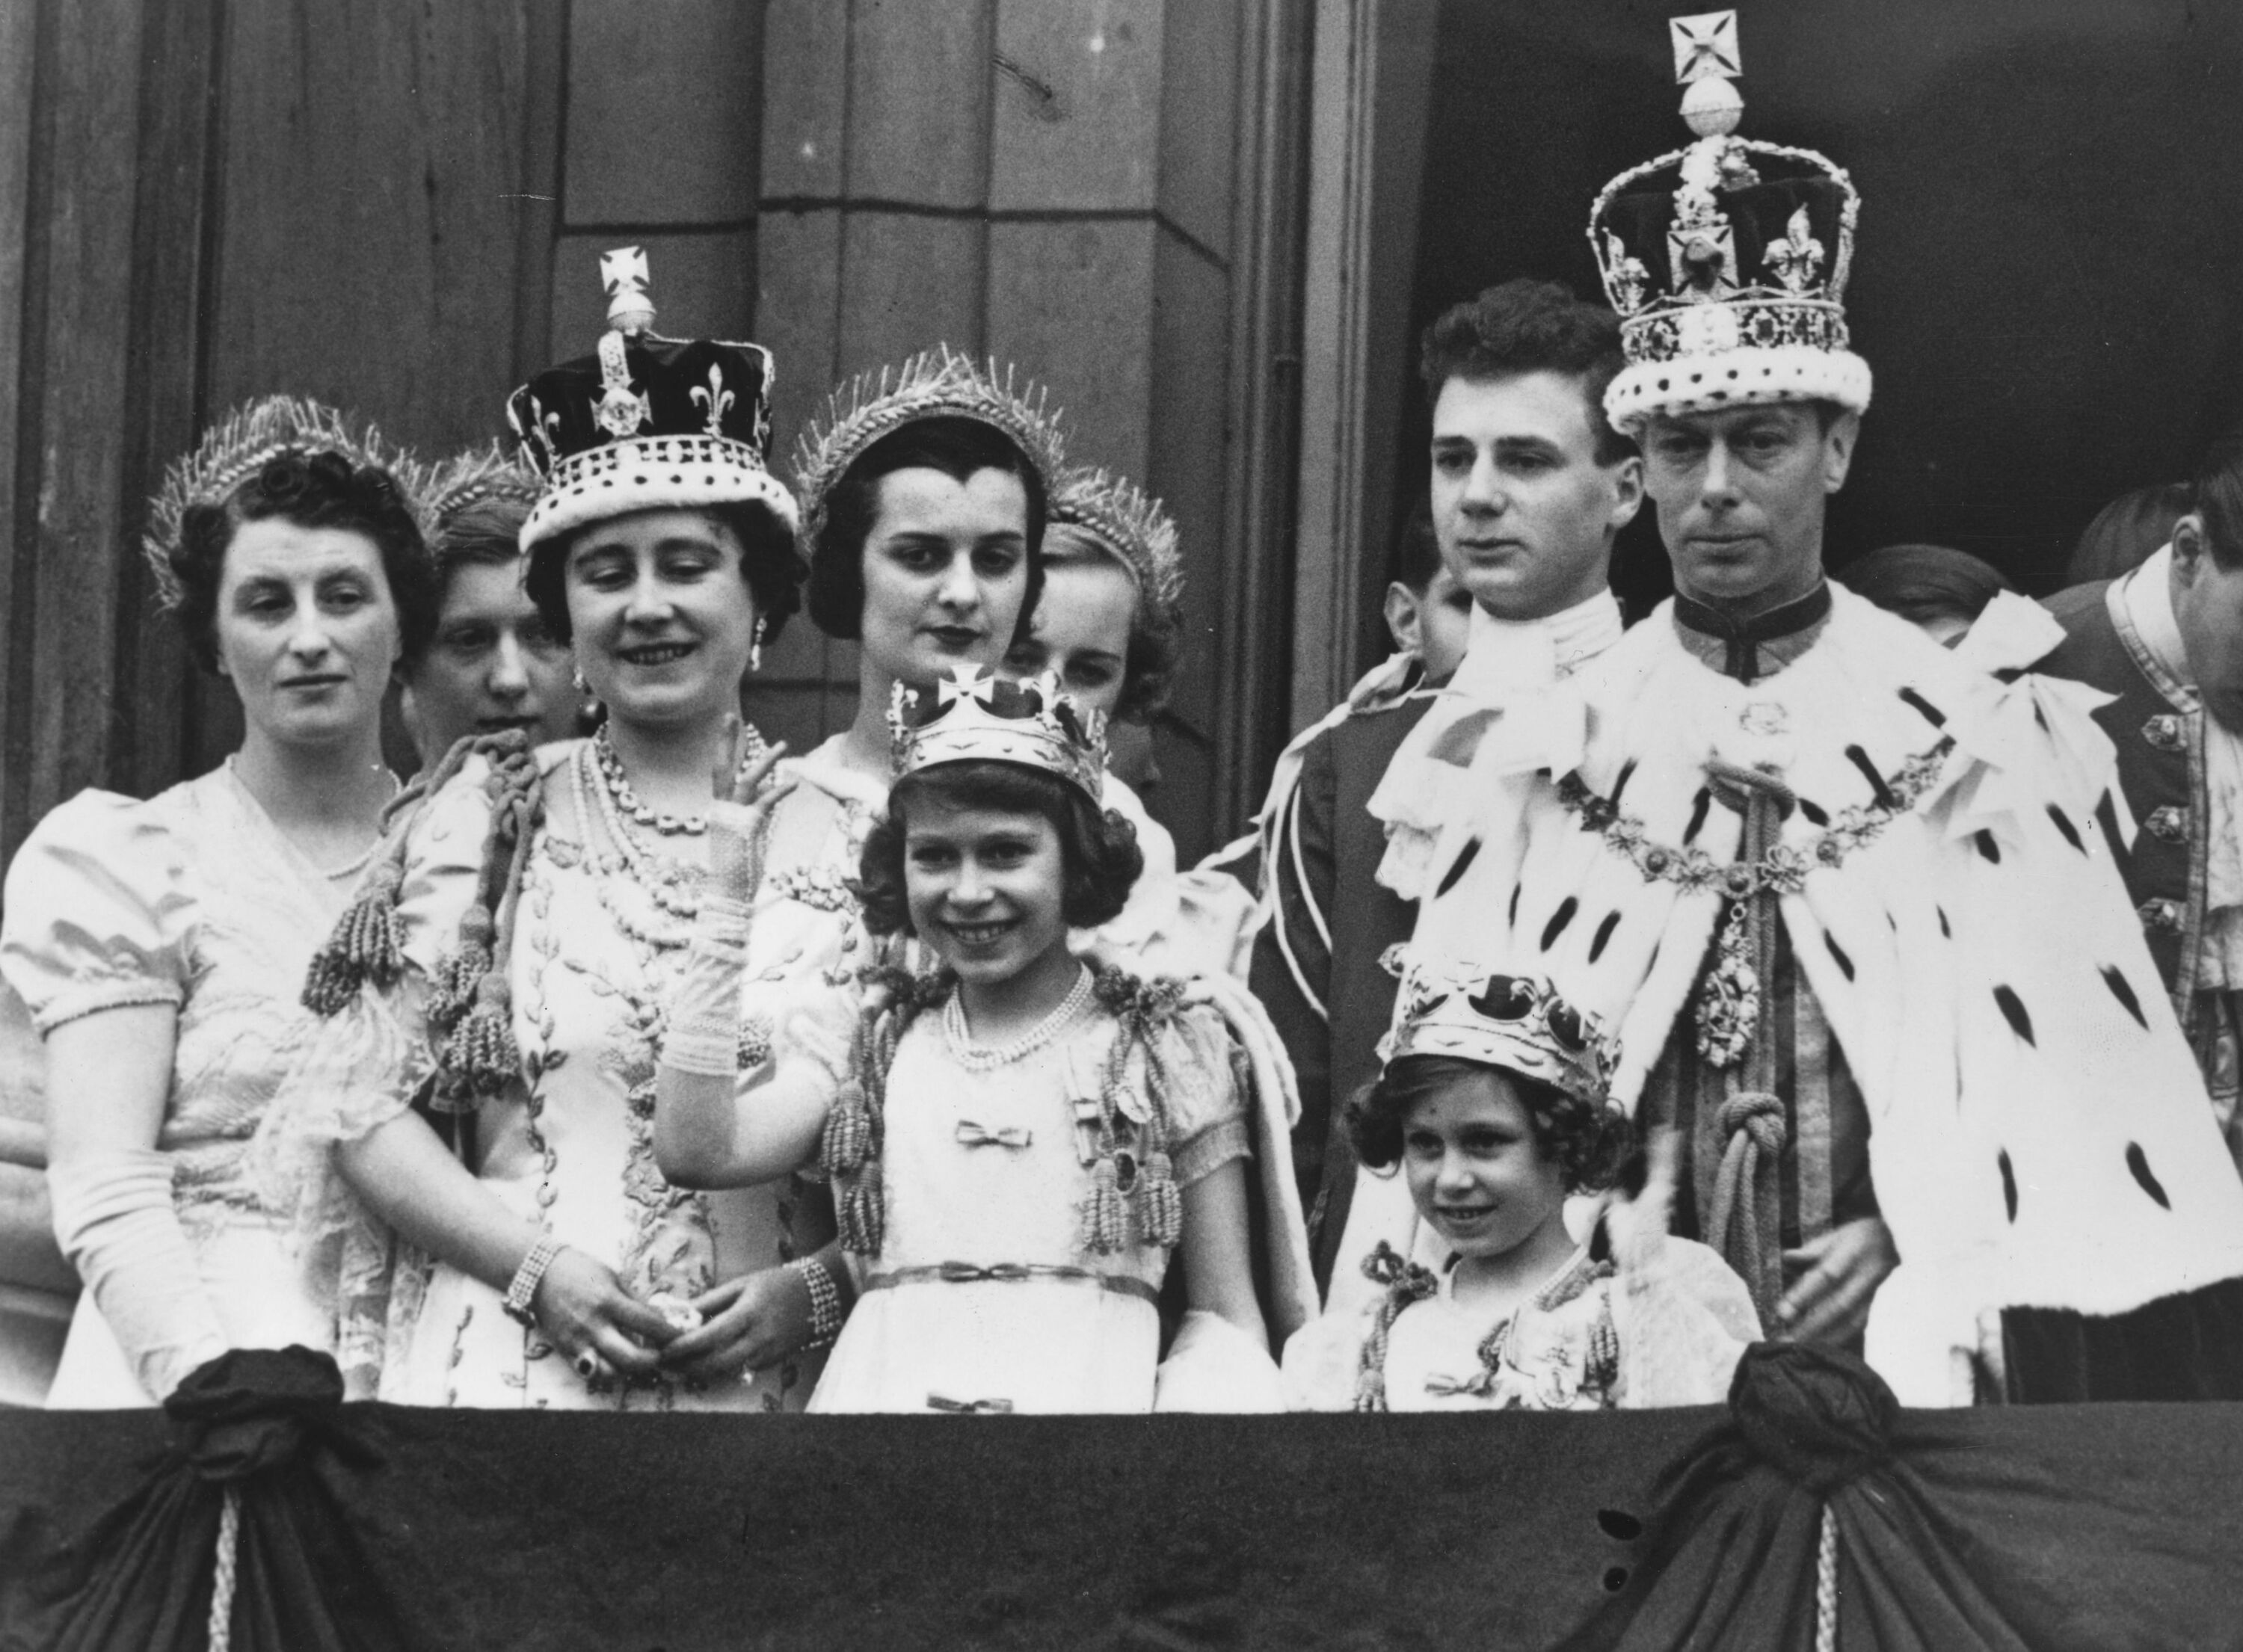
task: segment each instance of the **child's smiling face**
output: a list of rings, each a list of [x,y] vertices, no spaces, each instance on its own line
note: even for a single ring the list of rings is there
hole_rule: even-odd
[[[1063,849],[1054,824],[1038,813],[953,807],[933,798],[915,800],[906,820],[904,862],[906,900],[913,929],[964,982],[978,985],[1009,980],[1066,942]]]
[[[1454,1252],[1466,1258],[1494,1257],[1509,1252],[1561,1218],[1565,1194],[1558,1160],[1539,1141],[1529,1109],[1507,1073],[1485,1067],[1451,1081],[1412,1106],[1404,1124],[1402,1163],[1414,1204]]]

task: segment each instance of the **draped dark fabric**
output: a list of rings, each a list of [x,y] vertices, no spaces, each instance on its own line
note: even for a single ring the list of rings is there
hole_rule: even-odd
[[[0,1534],[0,1574],[13,1581],[0,1594],[6,1651],[94,1652],[117,1648],[199,1652],[207,1644],[218,1538],[227,1488],[241,1500],[231,1640],[235,1652],[386,1652],[404,1647],[353,1529],[354,1479],[379,1461],[344,1420],[341,1374],[329,1356],[297,1348],[230,1351],[191,1373],[165,1403],[173,1441],[125,1496],[79,1521],[66,1499],[39,1519],[12,1522]]]
[[[1815,1645],[1818,1542],[1826,1502],[1838,1526],[1837,1646],[1916,1652],[1964,1647],[2005,1651],[2243,1646],[2243,1586],[2233,1557],[2243,1494],[2219,1493],[2215,1514],[2182,1481],[2144,1472],[2138,1447],[2104,1423],[2152,1424],[2178,1456],[2195,1440],[2233,1468],[2238,1465],[2233,1420],[2204,1409],[2124,1407],[2026,1411],[1903,1413],[1874,1371],[1849,1354],[1795,1345],[1760,1344],[1747,1352],[1732,1386],[1728,1416],[1659,1476],[1635,1579],[1587,1625],[1562,1642],[1563,1652]],[[2055,1431],[2033,1426],[2062,1415]]]
[[[183,1424],[155,1413],[0,1413],[0,1649],[201,1649],[221,1487],[203,1474],[246,1470],[237,1646],[609,1652],[919,1649],[1673,1648],[1811,1648],[1815,1551],[1824,1496],[1841,1514],[1840,1648],[2243,1648],[2243,1405],[2030,1407],[1952,1413],[1900,1412],[1860,1367],[1789,1349],[1755,1352],[1733,1411],[1390,1417],[792,1418],[335,1409],[320,1387],[275,1426],[215,1405]]]

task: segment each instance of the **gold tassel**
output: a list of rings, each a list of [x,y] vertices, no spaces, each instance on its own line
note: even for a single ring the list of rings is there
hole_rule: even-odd
[[[403,970],[402,930],[394,909],[403,870],[394,859],[378,860],[329,938],[312,961],[301,1001],[306,1008],[321,1017],[333,1017],[354,1001],[364,983],[385,989],[395,983]]]
[[[872,1119],[863,1085],[853,1078],[842,1085],[825,1121],[821,1144],[820,1164],[829,1176],[838,1177],[853,1174],[866,1163],[872,1144]]]
[[[510,990],[502,975],[494,971],[485,974],[477,987],[475,1004],[455,1031],[444,1051],[443,1064],[457,1086],[471,1095],[496,1095],[520,1070],[520,1056],[511,1030]]]
[[[1170,1159],[1166,1152],[1156,1150],[1148,1154],[1141,1178],[1139,1214],[1142,1232],[1146,1242],[1162,1248],[1172,1248],[1180,1243],[1182,1227],[1182,1211],[1180,1189],[1175,1180]]]
[[[1127,1241],[1127,1208],[1118,1185],[1118,1169],[1110,1151],[1099,1158],[1093,1173],[1093,1186],[1085,1212],[1085,1243],[1087,1248],[1095,1254],[1112,1254],[1122,1251]]]
[[[495,925],[488,907],[479,899],[468,911],[460,925],[460,946],[438,962],[430,986],[428,1007],[428,1020],[440,1029],[449,1029],[473,1007],[481,982],[492,968]]]
[[[866,1162],[861,1172],[846,1188],[836,1215],[843,1249],[867,1258],[878,1256],[885,1235],[885,1205],[878,1160]]]

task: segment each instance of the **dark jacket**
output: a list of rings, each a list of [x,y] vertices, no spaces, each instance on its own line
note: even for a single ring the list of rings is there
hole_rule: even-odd
[[[1303,1114],[1294,1134],[1294,1152],[1318,1287],[1327,1287],[1333,1256],[1344,1228],[1357,1169],[1344,1118],[1347,1098],[1377,1075],[1377,1044],[1388,1029],[1398,984],[1379,964],[1382,953],[1412,933],[1416,908],[1374,880],[1386,845],[1383,828],[1366,806],[1398,748],[1432,702],[1421,692],[1388,707],[1356,712],[1315,737],[1305,749],[1297,789],[1283,803],[1275,839],[1278,850],[1262,875],[1276,880],[1277,910],[1256,943],[1249,984],[1276,1025],[1299,1077]],[[1322,1015],[1303,993],[1303,984],[1327,1011]]]
[[[2112,607],[2112,581],[2100,581],[2061,591],[2045,604],[2066,631],[2066,639],[2035,668],[2045,675],[2078,681],[2118,697],[2092,714],[2115,745],[2121,787],[2139,830],[2130,850],[2105,824],[2129,891],[2142,917],[2149,948],[2185,1028],[2191,1025],[2198,942],[2204,915],[2206,796],[2204,769],[2204,711],[2198,695],[2170,677]]]

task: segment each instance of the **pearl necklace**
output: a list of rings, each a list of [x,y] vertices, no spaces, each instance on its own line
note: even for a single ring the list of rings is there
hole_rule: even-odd
[[[594,751],[606,791],[623,816],[664,836],[704,835],[707,829],[707,815],[677,816],[656,811],[639,799],[630,784],[613,743],[609,726],[603,723],[593,738]],[[744,774],[764,757],[767,748],[758,731],[751,725],[745,728],[746,747],[738,772]]]
[[[951,1055],[960,1066],[973,1073],[986,1072],[1021,1060],[1054,1043],[1092,1001],[1095,977],[1088,969],[1081,969],[1073,989],[1052,1012],[1026,1034],[1004,1045],[987,1046],[973,1044],[966,1022],[960,991],[953,989],[942,1011],[942,1027]]]
[[[604,787],[589,786],[584,775],[585,764],[581,750],[572,775],[579,823],[587,835],[586,851],[596,876],[610,869],[622,870],[638,884],[656,907],[673,917],[691,922],[699,913],[698,870],[663,856],[661,866],[637,843],[618,806]],[[617,852],[611,857],[593,851],[589,836],[595,808],[603,834]]]

